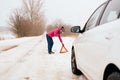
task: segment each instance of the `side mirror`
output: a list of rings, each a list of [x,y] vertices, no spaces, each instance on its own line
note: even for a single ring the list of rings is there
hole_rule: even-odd
[[[76,33],[80,33],[81,31],[81,27],[79,26],[75,26],[71,27],[71,32]]]

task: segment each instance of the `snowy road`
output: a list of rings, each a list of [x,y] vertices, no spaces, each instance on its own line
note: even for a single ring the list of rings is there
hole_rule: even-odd
[[[61,54],[60,55],[59,51],[61,47],[61,45],[58,39],[59,38],[54,38],[55,43],[54,41],[53,51],[55,51],[55,54],[48,54],[47,51],[47,43],[45,37],[46,36],[38,36],[40,37],[36,37],[29,39],[21,41],[21,43],[17,41],[16,40],[15,46],[16,44],[18,45],[12,49],[5,51],[1,52],[0,55],[0,80],[86,80],[81,78],[84,78],[82,77],[78,77],[73,75],[71,71],[70,61],[71,53],[70,54],[71,47],[73,40],[72,38],[68,38],[68,37],[63,38],[64,43],[69,52]],[[18,44],[16,43],[20,43]],[[2,48],[1,46],[0,48]],[[9,41],[8,42],[9,44]]]

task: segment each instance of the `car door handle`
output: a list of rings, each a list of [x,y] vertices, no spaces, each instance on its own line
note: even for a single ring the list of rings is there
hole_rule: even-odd
[[[105,39],[110,40],[114,37],[110,34],[109,33],[106,37],[105,35]]]

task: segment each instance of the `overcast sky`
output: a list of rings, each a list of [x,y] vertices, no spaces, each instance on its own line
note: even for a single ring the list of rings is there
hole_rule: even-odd
[[[20,7],[21,5],[21,0],[0,0],[0,26],[7,26],[7,22],[9,17],[11,14],[11,12],[12,14],[15,9]]]
[[[64,20],[62,21],[68,24],[75,25],[80,25],[87,19],[88,15],[90,15],[94,10],[95,9],[99,6],[98,5],[107,0],[43,0],[44,6],[43,5],[44,9],[44,10],[46,18],[46,19],[48,23],[49,24],[53,22],[57,19],[59,19]],[[9,17],[13,12],[15,9],[21,7],[22,1],[23,0],[0,0],[0,26],[7,26],[7,22],[9,18]]]

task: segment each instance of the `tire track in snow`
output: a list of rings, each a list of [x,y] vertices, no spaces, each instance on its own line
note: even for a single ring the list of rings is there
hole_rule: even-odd
[[[0,78],[2,80],[4,80],[4,75],[6,77],[7,76],[10,71],[11,73],[12,66],[13,68],[16,64],[16,63],[20,62],[22,58],[29,54],[30,51],[31,53],[31,49],[32,49],[38,44],[39,40],[43,40],[38,37],[32,40],[31,39],[30,42],[24,43],[26,44],[21,44],[21,45],[11,50],[4,52],[3,53],[0,57],[1,58],[2,58],[0,61],[1,62],[2,62],[0,65],[4,65],[2,64],[6,65],[5,64],[7,65],[6,69],[5,67],[4,70],[0,71],[0,75],[1,73]],[[18,50],[16,49],[20,49],[20,50],[20,52],[14,53],[17,51],[19,51],[19,50]],[[31,41],[32,41],[35,43],[31,43]],[[25,49],[26,48],[28,49]]]

